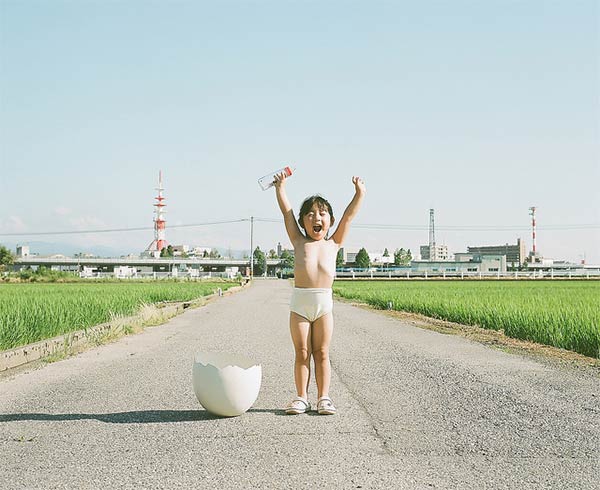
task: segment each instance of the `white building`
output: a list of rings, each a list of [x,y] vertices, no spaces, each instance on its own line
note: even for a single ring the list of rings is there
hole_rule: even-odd
[[[448,248],[447,245],[436,245],[431,247],[428,245],[421,245],[420,248],[420,252],[421,260],[428,261],[426,260],[436,261],[440,261],[449,260]]]
[[[371,265],[375,266],[393,263],[394,261],[394,257],[393,252],[390,252],[388,247],[388,256],[386,257],[383,256],[384,250],[380,251],[372,252],[367,251],[371,264]],[[345,264],[348,263],[356,263],[356,256],[360,249],[358,248],[350,248],[342,247],[343,260]]]
[[[442,273],[446,272],[450,273],[455,272],[461,273],[462,272],[506,272],[506,255],[485,255],[473,253],[456,253],[453,261],[447,260],[429,261],[421,260],[417,261],[415,260],[411,262],[411,270],[415,272],[423,272]]]
[[[30,256],[30,250],[29,246],[25,245],[18,245],[16,248],[16,253],[17,257],[26,257]]]
[[[173,255],[176,256],[181,256],[184,254],[188,254],[188,253],[190,249],[189,245],[172,245]]]

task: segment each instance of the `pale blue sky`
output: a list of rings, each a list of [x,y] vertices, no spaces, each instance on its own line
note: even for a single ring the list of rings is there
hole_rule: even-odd
[[[437,243],[446,243],[452,252],[464,251],[468,245],[515,243],[518,236],[531,248],[528,207],[538,206],[538,249],[545,256],[600,263],[600,7],[598,1],[426,1],[422,2],[276,1],[0,1],[0,179],[5,198],[0,215],[0,244],[38,240],[74,243],[83,247],[100,244],[138,253],[152,240],[152,231],[73,236],[13,237],[1,233],[81,230],[151,226],[157,173],[162,168],[168,208],[167,237],[169,242],[249,249],[248,223],[169,229],[169,225],[258,217],[280,218],[273,191],[262,192],[255,180],[291,161],[298,169],[287,188],[296,211],[305,196],[318,192],[329,198],[339,218],[352,195],[351,175],[363,176],[369,193],[355,223],[398,225],[394,230],[354,228],[346,245],[373,250],[402,247],[414,249],[428,241],[429,207],[436,208]],[[265,250],[288,242],[282,223],[260,223],[255,226],[255,242]],[[472,232],[479,225],[498,229]],[[573,225],[588,225],[580,229],[564,229]]]

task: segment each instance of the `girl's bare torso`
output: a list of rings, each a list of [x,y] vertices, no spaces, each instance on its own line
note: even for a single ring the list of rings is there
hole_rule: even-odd
[[[335,277],[336,259],[339,247],[333,240],[320,240],[316,241],[307,239],[303,237],[303,239],[294,244],[295,262],[294,270],[295,276],[295,286],[299,288],[331,288]]]

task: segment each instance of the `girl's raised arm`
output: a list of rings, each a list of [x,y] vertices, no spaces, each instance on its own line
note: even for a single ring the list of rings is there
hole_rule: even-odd
[[[343,215],[335,232],[331,237],[338,246],[342,245],[349,231],[349,225],[357,213],[362,203],[363,198],[366,193],[366,188],[363,180],[356,176],[351,179],[355,187],[355,195],[345,210]]]
[[[274,185],[276,189],[276,195],[279,206],[284,218],[285,225],[288,236],[293,245],[303,236],[294,215],[285,190],[285,181],[287,177],[285,173],[280,173],[275,176],[275,181]]]

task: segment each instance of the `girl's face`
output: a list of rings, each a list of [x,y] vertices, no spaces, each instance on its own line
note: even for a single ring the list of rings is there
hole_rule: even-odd
[[[306,215],[304,215],[302,220],[306,234],[310,238],[316,241],[324,239],[327,235],[331,226],[333,225],[334,220],[325,207],[320,210],[317,203],[314,203],[312,207]]]

